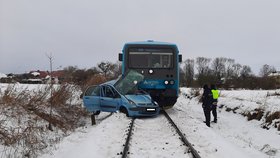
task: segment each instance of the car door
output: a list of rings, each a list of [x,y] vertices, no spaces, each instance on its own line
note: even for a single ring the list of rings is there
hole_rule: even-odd
[[[108,85],[103,85],[101,89],[102,89],[102,93],[100,101],[100,107],[102,111],[113,112],[117,111],[117,110],[120,105],[121,100],[120,96],[113,87],[112,87]]]
[[[100,107],[100,93],[101,89],[100,86],[91,86],[89,87],[88,87],[84,94],[83,99],[84,104],[86,108],[89,112],[96,112],[101,110]]]

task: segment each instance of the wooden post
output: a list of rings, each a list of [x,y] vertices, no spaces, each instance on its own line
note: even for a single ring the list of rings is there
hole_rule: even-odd
[[[97,124],[96,123],[95,116],[95,114],[92,114],[91,117],[92,126],[93,125]]]

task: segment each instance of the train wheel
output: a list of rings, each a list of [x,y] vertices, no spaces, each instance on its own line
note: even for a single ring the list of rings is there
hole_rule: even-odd
[[[167,109],[172,108],[177,101],[177,97],[157,97],[153,99],[159,104],[159,106],[163,109]]]

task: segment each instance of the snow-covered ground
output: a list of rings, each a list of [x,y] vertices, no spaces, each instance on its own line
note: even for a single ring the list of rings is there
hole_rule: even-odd
[[[275,119],[268,124],[265,117],[275,112],[280,112],[280,90],[267,91],[263,90],[252,91],[248,90],[243,90],[221,91],[218,106],[223,108],[218,108],[218,123],[211,123],[210,129],[203,123],[204,117],[201,105],[198,101],[200,97],[191,97],[191,89],[181,88],[181,94],[177,102],[172,109],[167,110],[167,112],[203,158],[246,158],[250,157],[257,158],[275,158],[280,157],[280,133],[274,125],[279,125],[280,119]],[[47,158],[51,157],[55,158],[74,157],[84,158],[91,157],[105,158],[110,157],[121,157],[121,153],[125,142],[128,125],[131,119],[120,113],[115,113],[108,117],[109,113],[101,113],[97,118],[97,125],[91,126],[90,119],[86,122],[86,126],[77,129],[57,144],[53,146],[43,155],[39,157]],[[132,137],[129,157],[189,157],[184,146],[177,135],[163,115],[150,118],[139,118],[135,120],[135,127]],[[44,88],[44,85],[23,85],[19,84],[15,86],[19,89],[30,91],[32,93],[37,90]],[[251,113],[255,113],[258,108],[263,112],[261,119],[248,121],[244,114]],[[0,84],[0,89],[2,93],[7,88],[8,84]],[[81,102],[78,97],[74,101]],[[266,124],[267,129],[261,128]],[[227,110],[228,108],[235,110]],[[4,146],[0,145],[0,149]]]
[[[104,158],[111,157],[119,157],[120,153],[123,149],[122,149],[126,136],[125,130],[127,130],[130,119],[124,115],[120,114],[115,114],[103,120],[109,113],[101,113],[96,119],[97,125],[93,126],[88,126],[83,128],[79,128],[76,132],[69,136],[64,139],[64,141],[57,145],[58,150],[52,152],[51,154],[43,155],[42,158],[71,158],[104,157]]]
[[[228,112],[223,108],[218,110],[218,123],[211,123],[211,128],[209,128],[203,123],[204,117],[201,105],[196,97],[191,99],[185,95],[189,93],[189,89],[182,88],[182,93],[175,106],[167,111],[171,117],[177,124],[203,158],[237,158],[246,158],[250,157],[257,158],[280,157],[280,133],[275,127],[268,130],[261,128],[262,121],[252,120],[254,121],[247,121],[247,118],[238,113]],[[54,157],[58,158],[67,157],[121,157],[122,146],[125,142],[125,130],[127,130],[130,119],[119,113],[115,113],[110,117],[93,126],[88,125],[86,129],[80,130],[69,136],[57,146],[59,148],[51,154],[44,155],[41,157]],[[161,115],[153,118],[140,118],[135,120],[135,129],[132,136],[130,151],[129,157],[189,157],[184,152],[184,147],[173,130],[163,116]],[[261,105],[265,106],[265,111],[272,110],[277,111],[280,101],[279,96],[267,97],[268,91],[222,91],[219,103],[229,107],[241,106],[241,110],[245,111],[254,110],[257,106],[259,109]],[[102,113],[99,117],[103,117],[107,113]]]
[[[178,125],[183,130],[190,140],[195,146],[194,146],[200,153],[202,157],[275,157],[280,157],[280,132],[275,128],[271,128],[270,130],[266,130],[260,127],[263,122],[254,120],[249,121],[243,116],[237,113],[230,112],[226,112],[225,109],[218,109],[218,123],[211,123],[211,128],[206,127],[203,122],[204,119],[202,110],[201,103],[198,103],[198,98],[188,99],[185,95],[181,95],[173,109],[168,110],[169,113],[174,120],[180,125]],[[260,101],[265,98],[265,94],[262,98],[256,95],[257,94],[267,93],[267,91],[222,91],[222,94],[229,94],[221,97],[218,105],[226,105],[229,107],[234,101],[239,100],[243,97],[245,103],[249,97],[250,102],[259,101],[258,105],[260,105]],[[251,104],[243,104],[245,111],[249,109],[254,110]],[[272,101],[280,103],[280,97],[272,99]],[[266,104],[269,108],[275,110],[274,104],[272,105]],[[187,93],[188,89],[183,89],[183,94]],[[257,100],[251,100],[253,97]]]

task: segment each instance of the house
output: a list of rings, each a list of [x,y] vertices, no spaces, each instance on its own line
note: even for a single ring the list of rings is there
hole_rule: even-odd
[[[63,82],[64,78],[64,71],[62,70],[53,71],[52,74],[48,71],[42,71],[39,70],[35,71],[31,71],[27,73],[21,74],[11,74],[5,75],[7,74],[0,73],[0,82],[3,83],[15,83],[17,82],[31,84],[39,84],[50,83],[51,81],[54,83],[59,83]],[[52,79],[50,79],[50,76],[52,76]]]
[[[16,82],[11,74],[5,75],[7,74],[1,73],[0,74],[0,83],[12,83]]]
[[[29,78],[29,81],[39,83],[50,83],[50,76],[53,78],[51,79],[53,83],[61,83],[63,81],[64,77],[64,71],[62,70],[53,71],[51,74],[49,71],[42,71],[39,70],[35,71],[30,71],[29,73],[33,77]]]

